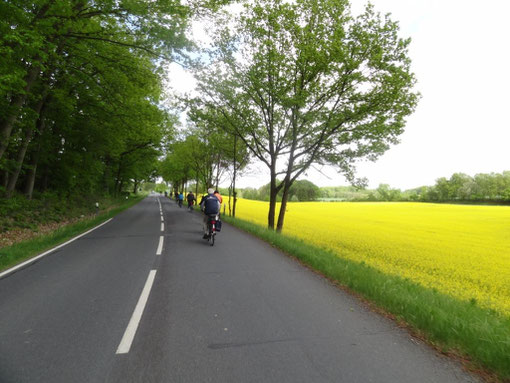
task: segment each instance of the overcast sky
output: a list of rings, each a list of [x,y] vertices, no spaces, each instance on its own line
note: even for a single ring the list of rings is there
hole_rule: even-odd
[[[510,105],[510,30],[507,18],[510,13],[510,0],[487,0],[483,2],[471,0],[372,0],[376,10],[382,13],[391,13],[393,20],[399,21],[401,37],[411,37],[410,54],[413,70],[418,81],[417,89],[423,96],[414,114],[408,118],[405,132],[400,138],[400,144],[392,147],[376,162],[359,163],[358,175],[368,178],[370,187],[374,188],[383,182],[402,189],[433,184],[438,177],[450,177],[455,171],[470,174],[510,171]],[[346,185],[344,178],[331,169],[322,169],[322,173],[311,170],[306,178],[320,186]],[[183,92],[190,90],[194,82],[186,73],[172,65],[171,82],[173,89]],[[269,182],[269,177],[260,176],[255,165],[251,175],[243,177],[238,183],[239,187],[257,187]],[[353,13],[358,15],[366,4],[366,0],[351,0]],[[201,36],[198,25],[195,34]],[[262,174],[267,173],[260,167]]]

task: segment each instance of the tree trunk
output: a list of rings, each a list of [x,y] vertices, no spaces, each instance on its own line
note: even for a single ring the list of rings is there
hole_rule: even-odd
[[[284,185],[282,195],[282,199],[279,213],[276,231],[280,233],[282,233],[281,232],[283,228],[285,215],[286,211],[286,207],[288,200],[290,187],[291,185],[290,181],[287,176],[284,182]]]
[[[218,154],[217,170],[216,175],[215,190],[218,190],[219,186],[220,168],[220,154]]]
[[[196,191],[195,196],[198,200],[199,185],[199,180],[197,176],[196,181]]]
[[[33,154],[29,165],[25,183],[25,188],[24,193],[28,200],[32,199],[33,189],[34,191],[35,180],[38,164],[42,147],[42,141],[43,133],[46,127],[46,122],[44,118],[43,119],[41,114],[39,118],[40,123],[37,129],[37,136],[38,142],[34,153]]]
[[[235,217],[235,213],[236,201],[237,201],[236,196],[236,187],[235,189],[236,184],[237,164],[237,140],[238,136],[236,134],[234,137],[234,151],[233,160],[234,164],[233,179],[232,185],[233,203],[232,216]],[[229,210],[230,208],[230,195],[229,197]]]
[[[231,204],[232,196],[232,184],[228,189],[229,192],[228,199],[229,216],[232,216],[232,206],[231,208],[232,202]]]
[[[271,160],[270,172],[271,176],[270,185],[270,196],[268,218],[268,228],[274,230],[275,224],[275,217],[277,198],[278,193],[281,189],[283,185],[283,181],[278,185],[276,185],[277,180],[276,177],[276,157]]]
[[[274,230],[275,220],[276,200],[278,191],[276,187],[276,177],[273,173],[273,169],[271,172],[270,191],[269,211],[268,214],[268,228]]]
[[[16,160],[16,164],[15,169],[10,178],[6,194],[7,198],[10,198],[15,189],[23,164],[27,150],[28,146],[32,139],[34,131],[34,126],[29,126],[25,132],[25,136],[21,144]],[[38,117],[35,127],[35,131],[41,131],[41,129],[44,129],[44,116],[43,109],[47,99],[47,92],[45,89],[41,98],[36,105],[34,110]]]
[[[236,211],[237,197],[237,193],[234,188],[233,195],[233,204],[232,215],[235,219]]]
[[[31,200],[32,199],[33,191],[35,183],[35,179],[38,162],[40,151],[40,144],[37,150],[36,150],[30,163],[26,178],[25,185],[24,193],[27,199]]]
[[[17,155],[15,168],[9,179],[9,181],[6,192],[6,197],[9,198],[12,196],[18,180],[24,160],[28,146],[31,140],[33,133],[33,127],[28,127],[25,133],[24,139],[18,151],[18,155]]]
[[[293,181],[291,178],[292,170],[294,166],[294,162],[295,158],[294,155],[297,144],[297,118],[298,110],[293,107],[292,116],[292,135],[293,139],[290,151],[289,156],[286,175],[284,182],[282,200],[279,213],[276,231],[281,234],[283,227],[286,210],[287,201],[288,201],[290,186],[291,188]]]
[[[29,70],[25,78],[26,84],[24,88],[24,93],[15,95],[11,100],[8,113],[4,120],[0,120],[0,159],[2,158],[7,148],[14,124],[19,114],[21,108],[27,97],[29,92],[39,73],[40,69],[38,65],[33,65]]]
[[[138,182],[136,179],[134,183],[134,188],[133,193],[136,194],[137,194]]]

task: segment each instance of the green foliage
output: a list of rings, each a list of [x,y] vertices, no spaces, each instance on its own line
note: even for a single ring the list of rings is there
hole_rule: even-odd
[[[97,211],[95,205],[98,201],[101,212],[108,207],[118,203],[124,199],[100,195],[93,195],[84,193],[68,195],[51,192],[47,192],[36,196],[33,200],[27,200],[24,196],[16,195],[9,199],[0,199],[0,233],[10,230],[20,228],[25,228],[36,229],[39,225],[65,221],[85,215],[93,214]]]
[[[320,190],[318,186],[307,180],[296,180],[292,185],[289,191],[291,201],[295,201],[295,200],[303,202],[306,201],[313,201],[317,199],[320,194]]]
[[[143,191],[146,192],[150,192],[155,190],[156,184],[157,183],[151,182],[144,182],[141,186]]]
[[[163,192],[168,191],[168,188],[166,184],[162,183],[157,183],[155,186],[154,191],[161,193],[165,193]]]
[[[136,186],[142,180],[154,177],[162,143],[170,138],[176,119],[161,106],[161,75],[168,60],[177,60],[183,50],[193,47],[185,35],[189,18],[194,13],[206,8],[215,9],[226,1],[190,2],[185,6],[176,0],[162,0],[155,2],[106,0],[102,1],[40,0],[27,1],[14,0],[0,3],[0,145],[0,167],[3,184],[10,183],[5,195],[10,196],[15,188],[31,197],[34,183],[37,191],[53,190],[70,194],[78,191],[88,193],[104,192],[118,194],[132,185]]]
[[[320,200],[370,201],[412,201],[435,202],[470,202],[505,203],[510,201],[510,171],[505,171],[501,173],[477,174],[473,177],[462,173],[455,173],[448,179],[444,177],[438,178],[433,186],[424,186],[403,191],[393,188],[386,184],[381,184],[376,190],[362,189],[347,186],[331,187],[324,187],[320,188]]]
[[[378,188],[376,190],[376,195],[375,199],[377,200],[386,201],[397,201],[402,199],[401,193],[402,192],[398,189],[391,188],[388,184],[380,184]]]
[[[245,10],[236,21],[233,31],[226,22],[218,28],[215,54],[201,72],[201,88],[204,92],[203,103],[222,114],[227,125],[245,142],[252,154],[268,167],[271,182],[269,226],[274,227],[274,206],[279,189],[283,188],[282,204],[286,203],[292,184],[314,163],[335,165],[352,183],[357,183],[354,166],[355,161],[362,158],[374,160],[398,141],[398,137],[403,131],[406,117],[413,112],[419,97],[413,90],[415,80],[410,68],[408,53],[409,40],[398,37],[398,24],[387,17],[383,17],[370,6],[358,17],[351,16],[347,0],[306,0],[293,2],[256,0],[245,4]],[[282,228],[285,208],[280,210],[277,230]],[[281,183],[276,182],[277,168],[283,178]]]
[[[368,200],[371,192],[369,190],[357,188],[353,186],[337,186],[333,187],[320,187],[320,199],[327,201],[345,201],[364,200]]]
[[[298,180],[293,185],[289,193],[290,195],[290,200],[294,202],[299,201],[303,202],[306,201],[313,201],[319,198],[321,193],[319,187],[307,180]],[[256,200],[269,201],[270,197],[270,184],[266,184],[258,189],[252,188],[248,188],[240,189],[240,195],[242,198]],[[277,200],[281,202],[282,195],[281,191],[277,196]]]
[[[505,171],[501,173],[477,174],[473,177],[462,173],[455,173],[448,179],[444,177],[437,179],[435,185],[428,187],[424,187],[415,190],[412,196],[415,200],[439,202],[467,202],[471,201],[476,202],[505,202],[510,201],[510,171]]]

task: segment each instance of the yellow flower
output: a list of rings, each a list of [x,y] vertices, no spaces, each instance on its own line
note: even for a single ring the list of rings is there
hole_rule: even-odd
[[[491,308],[510,317],[510,206],[484,206],[408,203],[367,203],[291,202],[285,217],[284,233],[304,240],[322,248],[332,249],[338,256],[359,262],[363,262],[386,273],[400,276],[466,301],[475,301],[484,308]],[[263,226],[267,225],[268,202],[239,199],[236,211],[237,217]]]

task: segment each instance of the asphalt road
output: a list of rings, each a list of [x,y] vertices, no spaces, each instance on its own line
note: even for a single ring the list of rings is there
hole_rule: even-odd
[[[110,222],[29,266],[0,279],[0,383],[43,382],[393,382],[474,382],[479,380],[465,372],[454,362],[437,354],[386,319],[371,312],[355,299],[263,242],[224,223],[214,248],[201,238],[201,216],[196,212],[190,213],[166,198],[152,196],[117,216]]]

